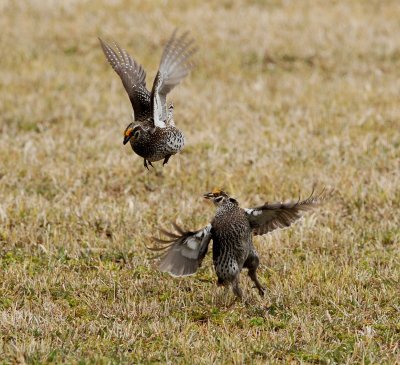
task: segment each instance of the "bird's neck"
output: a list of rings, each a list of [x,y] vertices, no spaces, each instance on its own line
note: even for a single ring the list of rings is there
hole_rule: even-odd
[[[239,208],[238,205],[233,202],[228,201],[223,204],[219,205],[216,210],[216,216],[219,216],[232,213],[235,210]]]

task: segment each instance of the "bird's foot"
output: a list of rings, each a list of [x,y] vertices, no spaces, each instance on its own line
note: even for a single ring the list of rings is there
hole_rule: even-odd
[[[163,165],[163,166],[168,163],[169,158],[173,155],[168,155],[164,158]]]
[[[260,285],[256,285],[252,288],[259,290],[258,291],[261,297],[265,297],[264,296],[266,289]]]
[[[220,279],[218,277],[216,284],[216,285],[220,287],[225,286],[223,287],[227,288],[226,284]]]
[[[148,163],[151,167],[155,168],[154,167],[151,162],[152,161],[146,161],[148,160],[144,159],[144,167],[149,170],[150,170],[148,166]]]

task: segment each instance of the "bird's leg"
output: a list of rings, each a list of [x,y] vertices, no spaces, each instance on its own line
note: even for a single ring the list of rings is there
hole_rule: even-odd
[[[231,300],[229,295],[228,294],[230,289],[230,285],[228,284],[226,285],[224,285],[223,299],[223,303],[222,303],[224,307],[229,308],[236,302],[237,299],[236,296],[234,300]]]
[[[163,166],[168,163],[169,158],[173,155],[170,154],[168,155],[164,158],[163,165]]]
[[[243,266],[247,268],[248,268],[248,274],[251,280],[253,281],[261,296],[264,296],[265,289],[260,283],[257,277],[257,273],[256,272],[259,265],[259,259],[257,254],[255,251],[251,251]]]
[[[259,292],[260,296],[262,296],[263,297],[265,292],[265,288],[261,285],[257,277],[256,268],[254,269],[249,269],[248,274],[250,278],[254,283]]]
[[[144,164],[145,168],[147,168],[149,170],[148,164],[149,165],[154,168],[154,167],[151,162],[151,161],[144,159]]]
[[[218,290],[218,305],[225,305],[226,307],[227,303],[226,301],[227,299],[227,295],[229,288],[229,284],[225,282],[222,278],[218,277],[216,284],[219,287],[223,287],[224,289],[222,296],[220,296],[220,292]]]
[[[234,294],[241,300],[243,299],[243,296],[242,291],[239,285],[239,276],[236,276],[233,282],[232,283],[232,289]]]

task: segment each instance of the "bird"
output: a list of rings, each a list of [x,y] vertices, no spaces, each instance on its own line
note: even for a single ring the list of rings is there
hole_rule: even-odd
[[[304,212],[310,210],[319,204],[322,191],[318,196],[314,196],[314,190],[307,199],[287,202],[266,203],[254,208],[241,208],[237,200],[229,196],[227,192],[218,188],[203,195],[204,198],[212,201],[216,207],[215,216],[208,225],[195,231],[186,231],[177,224],[172,222],[176,232],[171,232],[164,229],[159,229],[168,239],[153,238],[157,245],[148,248],[153,251],[162,251],[154,258],[160,258],[157,267],[162,272],[166,272],[175,277],[187,276],[196,273],[207,253],[210,241],[213,240],[212,254],[214,267],[217,277],[217,286],[230,287],[237,298],[242,299],[243,295],[240,285],[240,274],[243,268],[248,269],[248,275],[261,296],[265,294],[265,289],[258,280],[257,271],[260,262],[258,253],[253,244],[253,236],[266,234],[275,230],[285,228],[290,226],[301,217]]]
[[[122,48],[115,42],[111,45],[99,38],[100,44],[107,60],[119,76],[132,104],[133,110],[133,122],[129,123],[124,132],[123,144],[130,142],[133,151],[144,159],[144,167],[149,169],[148,165],[153,167],[152,162],[163,160],[163,165],[167,164],[170,157],[183,149],[185,141],[182,131],[175,127],[173,116],[173,103],[169,104],[167,109],[166,95],[187,76],[195,64],[190,60],[197,49],[194,45],[194,40],[189,38],[187,31],[178,36],[176,29],[165,46],[161,58],[158,71],[154,80],[151,92],[146,88],[146,73],[143,67]]]

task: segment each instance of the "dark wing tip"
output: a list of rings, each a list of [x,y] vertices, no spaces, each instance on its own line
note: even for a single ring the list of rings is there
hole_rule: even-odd
[[[298,200],[294,206],[306,208],[312,208],[322,204],[326,199],[327,197],[326,191],[326,187],[323,187],[321,191],[319,193],[315,194],[315,183],[314,185],[311,193],[306,199],[302,200],[301,201],[300,194]]]
[[[152,259],[157,258],[163,255],[167,250],[181,239],[191,232],[187,232],[182,229],[176,222],[171,222],[177,232],[171,232],[164,228],[159,228],[160,233],[169,238],[164,239],[152,236],[147,238],[152,241],[162,246],[144,246],[150,251],[161,251],[161,254],[150,258]]]

